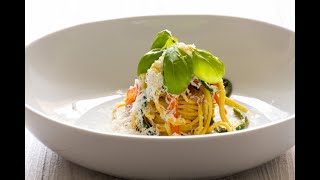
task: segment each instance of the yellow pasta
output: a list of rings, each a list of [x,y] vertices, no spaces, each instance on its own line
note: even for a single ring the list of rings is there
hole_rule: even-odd
[[[222,80],[218,82],[219,98],[220,103],[219,108],[220,118],[221,116],[222,121],[227,122],[229,122],[226,116],[224,109],[225,99],[225,95],[226,95],[223,83],[223,81]]]
[[[230,106],[233,107],[234,107],[244,112],[246,112],[249,110],[247,108],[241,105],[235,101],[227,97],[225,99],[225,104]]]
[[[248,127],[248,120],[245,116],[248,111],[246,107],[226,96],[231,93],[230,86],[226,83],[227,88],[224,87],[224,67],[222,62],[209,52],[195,48],[195,46],[177,42],[173,42],[165,40],[165,44],[157,42],[154,47],[141,58],[138,67],[138,79],[136,79],[135,84],[128,89],[125,99],[113,108],[112,115],[113,119],[117,119],[116,112],[120,109],[124,110],[127,119],[124,124],[134,129],[142,134],[151,135],[199,135],[234,131]],[[238,116],[238,121],[235,123],[229,114]],[[206,63],[200,63],[204,60],[210,62],[216,62],[209,65]],[[163,33],[172,35],[168,31]],[[233,108],[234,113],[228,109]],[[198,61],[195,63],[190,61]]]
[[[212,113],[213,113],[212,101],[212,97],[210,93],[206,88],[204,91],[205,95],[205,99],[208,105],[208,111],[207,118],[204,129],[203,130],[202,134],[208,133],[207,132],[207,131],[209,127],[211,120],[212,119],[213,119]]]
[[[197,102],[191,99],[191,96],[195,94],[189,94],[183,93],[177,97],[177,104],[176,111],[179,116],[175,117],[169,112],[170,104],[168,98],[169,94],[161,94],[154,99],[147,103],[147,107],[143,113],[145,120],[160,133],[158,135],[173,135],[172,126],[179,127],[180,134],[192,134],[197,135],[214,133],[218,127],[224,127],[228,132],[236,130],[233,126],[237,126],[241,124],[240,122],[230,124],[226,115],[224,106],[228,106],[236,108],[244,112],[248,112],[247,108],[241,105],[235,101],[227,97],[222,80],[220,82],[216,84],[217,88],[217,92],[211,92],[202,86],[200,88],[197,92],[198,99],[201,100]],[[218,106],[220,117],[220,121],[212,123],[215,116],[214,108]],[[138,126],[137,119],[138,114],[132,114],[131,125],[134,128]],[[126,103],[122,102],[116,106],[114,111],[119,108],[124,107]],[[218,94],[220,104],[219,105],[213,97],[214,93]]]

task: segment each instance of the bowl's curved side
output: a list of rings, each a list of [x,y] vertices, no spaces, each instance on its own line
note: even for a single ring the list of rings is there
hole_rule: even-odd
[[[26,116],[26,126],[37,138],[51,149],[66,159],[91,169],[119,177],[145,179],[183,179],[217,177],[235,173],[256,166],[272,159],[284,152],[295,144],[294,132],[295,122],[294,118],[275,123],[271,125],[237,134],[217,137],[213,136],[200,138],[179,139],[161,138],[136,138],[132,136],[116,136],[91,132],[50,120],[26,108],[25,112]]]

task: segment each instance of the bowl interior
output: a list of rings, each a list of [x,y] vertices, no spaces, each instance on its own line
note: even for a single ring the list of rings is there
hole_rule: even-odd
[[[261,115],[251,128],[295,114],[294,80],[295,74],[295,36],[293,32],[276,26],[251,20],[220,16],[157,16],[153,17],[140,17],[90,23],[66,29],[49,35],[29,45],[26,49],[25,58],[25,89],[26,105],[58,121],[97,131],[107,131],[110,125],[112,107],[123,98],[123,92],[133,83],[136,76],[137,65],[142,55],[148,51],[156,35],[160,30],[169,29],[180,41],[190,44],[194,43],[197,47],[209,50],[223,61],[226,69],[226,76],[233,84],[233,98],[243,102]]]

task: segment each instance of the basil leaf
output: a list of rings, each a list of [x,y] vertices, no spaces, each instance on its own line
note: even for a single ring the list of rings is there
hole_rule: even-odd
[[[194,49],[193,54],[192,60],[193,66],[193,71],[194,75],[198,77],[199,79],[212,84],[218,83],[221,80],[225,73],[225,70],[223,62],[218,58],[213,55],[209,52],[205,50],[198,49]]]
[[[154,62],[156,60],[161,56],[163,52],[159,47],[148,52],[144,55],[143,56],[140,60],[137,71],[138,76],[147,72],[147,71],[151,66]]]
[[[151,50],[156,48],[160,48],[164,47],[168,39],[172,37],[172,35],[170,31],[168,30],[164,30],[159,32],[158,33],[151,47]]]
[[[176,44],[178,41],[179,40],[175,37],[171,37],[166,41],[165,45],[161,48],[164,49],[165,49],[171,46],[172,45]]]
[[[191,56],[190,56],[183,50],[178,48],[179,51],[184,60],[187,62],[189,71],[191,71],[192,75],[193,73],[192,60]]]
[[[192,78],[192,69],[190,69],[190,66],[186,57],[182,56],[180,52],[177,47],[171,47],[169,48],[168,48],[166,53],[164,57],[164,63],[163,67],[164,73],[164,85],[166,86],[169,93],[178,95],[179,94],[186,90]]]

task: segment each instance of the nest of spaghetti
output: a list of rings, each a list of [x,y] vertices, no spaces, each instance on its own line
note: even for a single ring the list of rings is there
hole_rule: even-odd
[[[178,39],[172,36],[169,30],[159,32],[149,52],[142,57],[138,66],[138,77],[135,81],[134,85],[127,90],[124,100],[115,106],[112,113],[113,121],[116,127],[126,128],[130,132],[135,134],[168,136],[193,135],[198,135],[229,132],[245,129],[250,125],[247,116],[248,109],[231,98],[232,86],[230,81],[224,78],[224,66],[221,60],[206,50],[197,49],[194,44],[188,45],[178,41]],[[235,117],[231,122],[231,117]]]

